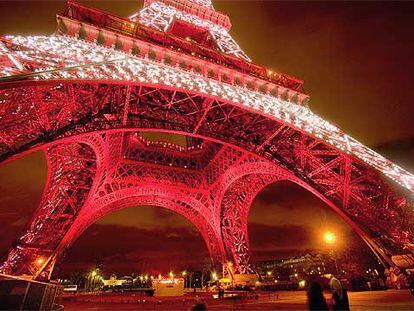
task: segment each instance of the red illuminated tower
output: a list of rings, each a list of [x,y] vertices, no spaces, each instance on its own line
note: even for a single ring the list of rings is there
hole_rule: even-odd
[[[414,190],[414,176],[363,145],[311,111],[301,81],[253,63],[229,34],[231,24],[228,16],[214,10],[210,0],[148,0],[141,10],[123,19],[71,1],[64,12],[57,16],[57,32],[49,36],[8,36],[0,40],[0,159],[3,164],[35,150],[44,150],[48,165],[48,178],[41,202],[30,223],[5,257],[0,269],[3,273],[41,278],[48,278],[59,255],[67,249],[88,226],[111,212],[134,205],[155,205],[176,211],[191,221],[201,231],[214,263],[232,262],[234,274],[254,274],[249,247],[247,219],[252,200],[266,186],[279,180],[289,180],[312,192],[343,218],[361,237],[385,266],[400,272],[402,258],[412,261],[413,225],[413,209],[406,200]],[[186,135],[186,147],[145,139],[144,132],[160,132]]]

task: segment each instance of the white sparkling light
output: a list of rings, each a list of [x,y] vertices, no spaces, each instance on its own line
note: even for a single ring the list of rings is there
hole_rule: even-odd
[[[250,58],[244,53],[239,46],[229,34],[226,29],[208,20],[202,19],[198,16],[181,11],[173,7],[160,2],[153,2],[148,6],[141,10],[139,14],[139,22],[149,27],[151,27],[161,31],[167,31],[175,18],[209,30],[211,35],[216,42],[221,51],[227,54],[230,54],[250,62]],[[207,0],[202,2],[208,2]],[[134,16],[135,19],[138,16]]]
[[[315,114],[307,107],[290,103],[279,98],[253,91],[242,87],[234,86],[210,79],[194,72],[186,71],[178,67],[173,67],[145,58],[136,57],[132,55],[70,37],[55,35],[57,36],[36,36],[32,37],[12,36],[6,37],[21,48],[19,51],[13,52],[11,56],[34,62],[38,61],[39,66],[44,65],[36,69],[37,73],[33,78],[37,80],[64,79],[78,80],[83,79],[92,79],[108,81],[129,81],[139,83],[149,83],[176,88],[179,84],[181,89],[192,92],[196,92],[215,97],[257,112],[285,123],[291,126],[316,137],[341,150],[352,155],[381,172],[410,191],[414,192],[414,175],[393,163],[374,151],[365,146],[355,139],[347,135],[335,126],[324,120]],[[1,68],[0,77],[10,76],[12,72],[7,68]]]

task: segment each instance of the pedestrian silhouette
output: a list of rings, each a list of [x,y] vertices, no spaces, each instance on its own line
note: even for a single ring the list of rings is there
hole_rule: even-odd
[[[207,310],[205,303],[201,302],[197,302],[191,309],[193,311],[202,311]]]
[[[330,285],[332,292],[333,310],[350,310],[348,297],[346,289],[343,288],[341,282],[333,276],[330,281]]]
[[[308,297],[308,304],[309,310],[328,310],[328,307],[325,299],[323,295],[323,291],[322,287],[319,282],[313,281],[315,282],[312,282],[308,289],[307,295]]]
[[[413,296],[414,296],[414,277],[413,277],[410,283],[410,291]]]

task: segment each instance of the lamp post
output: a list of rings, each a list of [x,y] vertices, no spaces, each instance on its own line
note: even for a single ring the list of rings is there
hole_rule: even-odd
[[[334,260],[335,268],[337,274],[339,270],[338,267],[336,256],[333,246],[335,244],[337,240],[336,236],[332,231],[328,231],[324,233],[323,238],[324,242],[329,246],[331,246],[333,247],[330,247],[330,254]]]
[[[187,284],[187,272],[185,269],[182,273],[182,275],[184,279],[184,288],[186,288]]]

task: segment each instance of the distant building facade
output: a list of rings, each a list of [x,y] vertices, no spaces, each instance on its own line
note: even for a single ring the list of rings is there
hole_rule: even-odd
[[[257,264],[257,268],[261,277],[265,280],[273,279],[283,281],[297,280],[312,275],[321,275],[335,272],[335,265],[334,261],[330,256],[318,253],[316,254],[312,254],[308,253],[308,254],[301,256],[278,260],[270,260],[261,262]]]

